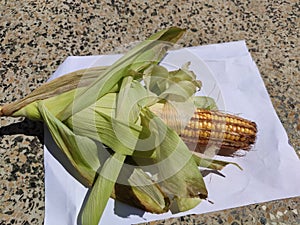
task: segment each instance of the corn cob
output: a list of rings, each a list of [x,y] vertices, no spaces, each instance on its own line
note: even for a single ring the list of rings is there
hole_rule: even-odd
[[[257,130],[256,123],[240,117],[214,110],[209,110],[197,108],[192,116],[186,125],[183,125],[183,129],[177,127],[182,126],[179,115],[177,114],[176,110],[168,109],[164,111],[156,106],[151,109],[170,127],[176,130],[181,138],[189,148],[192,151],[203,153],[215,154],[227,156],[233,155],[238,150],[250,150],[251,146],[255,143]],[[213,150],[213,152],[209,151]]]
[[[185,128],[180,132],[180,136],[190,149],[200,153],[204,153],[206,149],[210,146],[216,146],[218,151],[216,154],[221,155],[231,155],[235,152],[240,149],[249,150],[255,142],[257,130],[256,124],[253,122],[240,117],[224,113],[217,111],[212,111],[201,109],[196,109],[193,116],[190,120]]]

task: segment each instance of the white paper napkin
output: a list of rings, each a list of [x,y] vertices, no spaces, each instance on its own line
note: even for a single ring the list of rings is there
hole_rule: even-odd
[[[256,122],[258,126],[258,139],[253,149],[243,157],[224,159],[236,162],[244,169],[242,171],[233,166],[227,166],[222,172],[226,177],[211,175],[204,178],[209,192],[209,198],[214,204],[204,201],[197,207],[187,212],[176,214],[167,213],[160,215],[150,214],[110,199],[99,224],[103,225],[108,224],[120,225],[131,224],[191,214],[198,214],[256,203],[291,197],[300,196],[300,162],[294,150],[288,143],[287,135],[275,112],[257,67],[251,57],[244,41],[187,48],[171,53],[166,58],[166,65],[173,66],[190,60],[187,56],[193,56],[192,62],[200,62],[195,67],[196,73],[203,82],[203,89],[204,93],[217,99],[222,109],[228,112],[237,114]],[[45,146],[45,225],[77,225],[77,217],[86,194],[87,190],[71,176],[67,172],[48,151]],[[59,76],[72,71],[97,65],[108,65],[120,57],[120,55],[104,56],[68,57],[53,75],[52,78]],[[45,144],[50,148],[55,148],[46,130]]]

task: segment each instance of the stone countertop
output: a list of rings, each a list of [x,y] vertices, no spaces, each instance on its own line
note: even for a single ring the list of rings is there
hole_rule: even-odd
[[[108,1],[73,1],[69,0],[63,1],[1,0],[0,15],[0,73],[1,77],[0,92],[0,105],[23,97],[46,81],[68,55],[90,55],[112,53],[117,51],[123,46],[143,39],[158,30],[171,26],[179,26],[188,30],[180,44],[184,46],[192,46],[241,40],[245,40],[252,56],[260,71],[276,111],[287,132],[291,143],[298,155],[300,155],[300,124],[299,120],[300,106],[299,98],[300,82],[299,64],[300,8],[299,0],[286,1],[280,0],[273,1],[261,0],[246,1],[234,0],[229,1],[217,0],[202,1],[196,0],[186,1],[182,0],[150,1],[139,0],[125,1],[112,0]],[[43,155],[43,124],[15,118],[1,118],[0,167],[0,225],[17,224],[42,224],[44,216],[44,178]],[[194,215],[146,224],[296,224],[300,224],[300,197],[241,207],[202,215]]]

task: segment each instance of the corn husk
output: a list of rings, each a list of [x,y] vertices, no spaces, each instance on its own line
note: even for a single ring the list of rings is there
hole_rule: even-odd
[[[228,164],[220,161],[210,161],[194,155],[177,134],[185,126],[194,111],[195,107],[216,108],[215,102],[211,99],[204,97],[194,97],[195,92],[201,88],[201,82],[197,81],[194,73],[188,69],[189,64],[184,65],[179,69],[171,72],[159,65],[169,48],[183,35],[184,30],[174,27],[156,33],[139,44],[110,66],[90,68],[71,73],[46,83],[23,99],[0,108],[0,116],[24,116],[34,120],[40,120],[44,121],[57,145],[66,156],[74,168],[81,176],[80,182],[84,185],[91,188],[89,197],[84,206],[81,217],[82,224],[96,225],[100,220],[109,196],[153,213],[162,213],[172,209],[179,211],[185,211],[194,207],[209,195],[198,165],[217,169],[221,169]],[[177,115],[174,119],[181,122],[174,126],[164,122],[169,110],[175,110]],[[157,113],[157,108],[161,109],[161,114]]]

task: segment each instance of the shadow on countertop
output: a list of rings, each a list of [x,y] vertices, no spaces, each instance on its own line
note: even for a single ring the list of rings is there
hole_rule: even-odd
[[[1,126],[0,129],[0,137],[4,135],[14,135],[21,134],[30,136],[34,136],[38,137],[39,141],[43,144],[44,144],[44,123],[40,121],[33,121],[26,118],[23,121],[15,123],[5,126]]]

